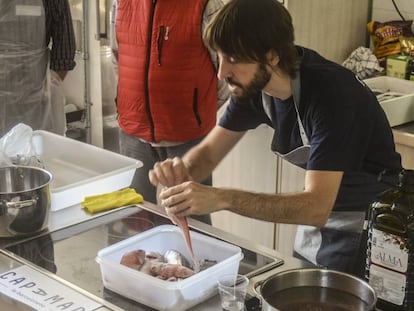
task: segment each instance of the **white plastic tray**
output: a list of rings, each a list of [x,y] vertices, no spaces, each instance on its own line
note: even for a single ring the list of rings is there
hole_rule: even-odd
[[[126,297],[158,310],[169,310],[173,311],[186,310],[212,296],[217,293],[217,276],[226,273],[237,273],[243,254],[238,246],[190,230],[195,255],[198,260],[203,259],[217,260],[218,263],[186,279],[175,282],[165,281],[120,264],[121,257],[129,251],[140,249],[162,253],[169,249],[174,249],[180,252],[189,259],[191,258],[185,244],[183,236],[179,228],[173,225],[161,225],[100,250],[97,255],[96,260],[100,265],[103,283],[106,288]]]
[[[364,81],[370,89],[377,93],[378,93],[377,97],[388,119],[391,127],[414,121],[414,82],[393,77],[383,76],[381,77],[369,78]]]
[[[82,142],[46,131],[38,130],[33,132],[33,142],[36,152],[40,157],[45,169],[52,173],[53,178],[50,185],[51,197],[51,210],[56,211],[80,203],[86,196],[114,191],[130,186],[136,169],[143,165],[140,161]]]

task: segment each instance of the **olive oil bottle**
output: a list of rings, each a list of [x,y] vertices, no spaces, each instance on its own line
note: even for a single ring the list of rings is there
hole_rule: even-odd
[[[414,170],[404,170],[400,173],[398,187],[384,192],[379,197],[376,202],[371,203],[368,218],[368,236],[366,270],[366,274],[367,280],[376,292],[378,300],[377,306],[379,310],[390,311],[414,311]]]

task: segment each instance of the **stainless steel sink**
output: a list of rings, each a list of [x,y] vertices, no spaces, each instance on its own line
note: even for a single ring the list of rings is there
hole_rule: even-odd
[[[52,213],[49,231],[39,236],[23,240],[7,242],[6,249],[88,292],[123,309],[130,310],[153,310],[147,307],[125,298],[103,287],[99,265],[94,261],[99,250],[120,240],[144,230],[150,229],[143,224],[128,227],[128,220],[131,216],[138,217],[152,215],[150,220],[155,225],[170,223],[168,219],[161,215],[154,214],[145,210],[140,206],[125,207],[108,213],[96,215],[90,215],[84,212],[79,206],[75,206]],[[274,269],[283,265],[284,261],[279,258],[260,250],[254,245],[238,242],[238,238],[190,218],[189,223],[192,229],[227,241],[236,244],[241,247],[245,257],[240,263],[239,272],[248,276],[252,279],[261,277],[267,271]],[[211,305],[217,304],[215,298],[204,306],[199,306],[200,310],[215,310]]]

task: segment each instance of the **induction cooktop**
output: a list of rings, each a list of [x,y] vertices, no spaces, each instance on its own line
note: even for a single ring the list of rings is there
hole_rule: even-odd
[[[67,281],[121,308],[128,310],[153,310],[117,294],[103,287],[99,264],[94,260],[99,250],[136,234],[160,225],[172,223],[168,219],[145,210],[135,211],[131,214],[118,219],[113,213],[81,223],[69,226],[52,232],[48,232],[34,238],[10,244],[4,248],[19,256],[53,273]],[[239,267],[239,273],[252,277],[283,264],[282,260],[242,248],[244,256]]]

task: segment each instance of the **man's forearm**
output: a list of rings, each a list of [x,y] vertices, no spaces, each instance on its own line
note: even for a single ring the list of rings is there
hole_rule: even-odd
[[[215,126],[210,132],[200,143],[191,149],[183,156],[183,160],[191,177],[196,181],[200,182],[204,180],[208,177],[220,162],[236,144],[243,136],[245,132],[236,132],[225,129],[219,126]]]
[[[207,178],[212,172],[216,165],[209,159],[208,152],[203,151],[200,147],[196,146],[189,151],[183,156],[183,160],[187,168],[192,180],[199,182],[201,182]]]
[[[271,194],[257,193],[231,189],[218,189],[221,200],[220,209],[227,209],[240,215],[270,222],[292,224],[302,224],[320,227],[324,225],[328,219],[330,208],[326,209],[319,207],[313,195],[306,192],[283,194]]]

